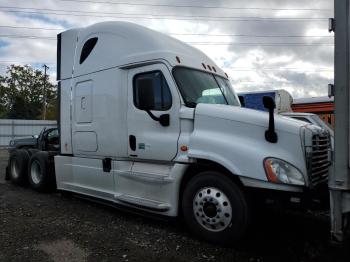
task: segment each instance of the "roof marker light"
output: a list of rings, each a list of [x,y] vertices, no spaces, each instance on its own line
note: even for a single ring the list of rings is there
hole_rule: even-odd
[[[176,59],[178,63],[181,63],[180,58],[177,56],[176,55]]]
[[[205,70],[206,68],[206,66],[203,62],[202,65]]]
[[[207,65],[208,69],[211,71],[212,71],[211,67],[209,66],[211,65]]]
[[[225,74],[228,79],[228,76],[226,72],[225,73]]]
[[[212,66],[213,71],[216,72],[216,70],[214,66]]]

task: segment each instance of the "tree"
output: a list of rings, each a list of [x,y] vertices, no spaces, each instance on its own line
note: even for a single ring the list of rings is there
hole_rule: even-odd
[[[46,119],[56,119],[56,104],[57,96],[56,91],[57,87],[49,82],[48,76],[46,76],[46,84],[44,90],[44,79],[45,77],[42,71],[35,69],[29,65],[12,65],[7,68],[6,76],[0,76],[0,117],[20,119],[41,119],[43,114],[44,92],[46,95],[46,109],[47,107]]]

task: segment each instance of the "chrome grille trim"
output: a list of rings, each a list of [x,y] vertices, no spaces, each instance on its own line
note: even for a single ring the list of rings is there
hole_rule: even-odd
[[[322,134],[314,134],[312,138],[312,145],[311,149],[307,155],[307,162],[309,178],[309,183],[311,187],[313,187],[321,183],[327,182],[328,178],[328,171],[330,164],[330,148],[331,150],[330,136],[327,132]]]

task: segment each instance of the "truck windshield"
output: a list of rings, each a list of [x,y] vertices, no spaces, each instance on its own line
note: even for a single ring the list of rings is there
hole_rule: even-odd
[[[217,104],[225,104],[235,106],[240,106],[239,100],[236,94],[230,84],[228,80],[222,77],[198,70],[181,67],[175,67],[173,71],[174,77],[185,102],[187,107],[195,107],[198,103]]]

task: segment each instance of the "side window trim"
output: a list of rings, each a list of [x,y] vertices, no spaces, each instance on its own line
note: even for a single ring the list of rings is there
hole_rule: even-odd
[[[167,111],[172,108],[173,100],[171,90],[168,83],[166,78],[163,73],[162,70],[158,69],[153,69],[155,70],[146,71],[137,73],[133,75],[132,83],[133,93],[133,102],[134,106],[138,109],[140,109],[138,105],[137,106],[136,95],[136,80],[138,76],[146,75],[151,74],[160,73],[161,77],[160,85],[161,106],[163,108],[156,108],[151,110],[154,111]],[[169,92],[169,104],[166,108],[164,105],[166,101],[164,99],[164,90],[166,87],[168,94]]]

